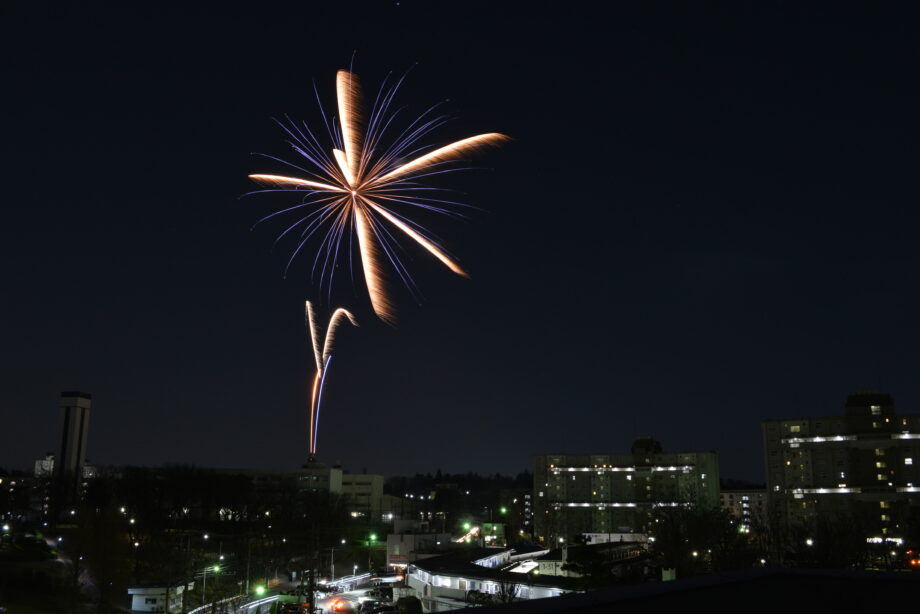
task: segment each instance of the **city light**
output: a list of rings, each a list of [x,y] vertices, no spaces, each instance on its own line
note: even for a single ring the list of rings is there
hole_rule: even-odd
[[[255,587],[255,591],[256,595],[261,596],[266,592],[266,590],[264,586],[259,585]]]
[[[4,524],[2,528],[4,532],[6,532],[10,531],[10,525],[6,524]]]

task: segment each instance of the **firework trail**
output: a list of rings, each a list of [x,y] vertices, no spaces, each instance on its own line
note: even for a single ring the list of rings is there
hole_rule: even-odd
[[[248,177],[267,188],[258,192],[282,191],[300,193],[303,198],[300,203],[265,216],[257,223],[296,210],[303,215],[280,234],[277,240],[298,234],[297,245],[288,261],[285,272],[310,239],[316,237],[320,242],[313,263],[313,274],[319,269],[320,286],[326,280],[330,287],[336,263],[342,250],[350,254],[355,238],[369,297],[375,313],[385,322],[394,323],[395,309],[387,290],[386,261],[409,288],[413,285],[408,271],[398,255],[397,231],[412,239],[456,274],[469,276],[424,228],[409,216],[413,209],[448,215],[460,215],[450,207],[464,205],[458,202],[432,197],[437,188],[427,187],[418,181],[429,176],[460,170],[454,164],[480,149],[505,142],[509,137],[498,133],[486,133],[463,139],[433,150],[419,144],[421,139],[446,122],[446,116],[434,116],[436,104],[412,122],[395,138],[384,140],[400,110],[391,111],[392,101],[403,79],[381,86],[366,121],[362,106],[362,92],[357,74],[341,69],[336,75],[337,118],[322,116],[334,146],[330,156],[308,126],[291,121],[279,122],[295,152],[307,162],[302,166],[271,157],[299,171],[305,176],[295,177],[270,174],[253,174]]]
[[[308,329],[309,331],[317,369],[314,379],[311,396],[309,434],[309,457],[314,457],[316,453],[320,409],[325,378],[331,363],[335,332],[342,320],[347,319],[353,326],[358,326],[357,322],[353,315],[345,309],[341,308],[336,309],[330,319],[325,332],[325,338],[321,341],[322,335],[316,323],[316,317],[311,301],[306,301],[305,309]]]

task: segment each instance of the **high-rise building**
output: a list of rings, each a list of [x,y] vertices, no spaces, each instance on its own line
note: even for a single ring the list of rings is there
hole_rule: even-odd
[[[810,418],[795,418],[764,421],[763,426],[769,517],[790,526],[809,526],[819,518],[857,523],[871,534],[866,537],[890,538],[902,531],[907,515],[920,510],[920,414],[896,414],[893,398],[889,395],[873,391],[855,393],[847,398],[844,415]]]
[[[549,454],[535,457],[534,484],[534,523],[536,539],[545,544],[564,542],[588,533],[643,533],[648,530],[652,510],[662,507],[692,506],[703,509],[717,509],[719,505],[719,477],[718,458],[716,452],[686,452],[664,453],[659,442],[646,437],[633,443],[631,454],[585,454],[579,455]]]
[[[65,505],[78,501],[80,495],[83,478],[83,468],[85,461],[91,402],[91,395],[86,392],[61,392],[61,440],[53,465],[55,488],[59,500],[56,504]]]

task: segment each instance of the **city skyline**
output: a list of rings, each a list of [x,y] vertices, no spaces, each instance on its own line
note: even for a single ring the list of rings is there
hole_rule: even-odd
[[[281,277],[286,251],[269,251],[267,233],[249,228],[275,205],[237,197],[250,189],[245,176],[265,168],[249,152],[283,153],[270,118],[311,116],[313,77],[327,100],[331,92],[322,78],[354,57],[355,71],[373,83],[416,64],[404,92],[413,112],[441,99],[456,120],[444,127],[445,140],[499,128],[515,140],[489,155],[485,167],[452,181],[479,208],[468,223],[434,224],[472,280],[445,275],[426,253],[409,246],[408,259],[424,281],[419,304],[403,289],[393,292],[401,317],[396,331],[376,321],[360,297],[361,272],[330,300],[346,299],[363,328],[338,332],[335,375],[327,384],[320,460],[390,476],[437,470],[518,473],[538,454],[627,449],[636,437],[653,436],[669,451],[716,450],[724,477],[763,481],[762,420],[837,414],[855,390],[876,389],[892,394],[899,412],[916,413],[920,398],[914,375],[920,293],[910,281],[918,263],[913,236],[918,220],[913,165],[918,88],[909,78],[917,59],[908,9],[784,8],[614,7],[612,19],[590,11],[457,7],[447,20],[438,8],[406,2],[370,7],[344,31],[340,8],[296,9],[286,19],[150,9],[146,19],[124,14],[33,13],[2,27],[15,95],[3,103],[12,121],[3,146],[9,172],[2,295],[4,397],[0,414],[17,428],[2,429],[0,466],[25,469],[54,446],[60,390],[84,390],[94,396],[87,457],[95,464],[297,467],[302,463],[313,358],[303,342],[303,300],[329,302],[310,284],[308,265]]]

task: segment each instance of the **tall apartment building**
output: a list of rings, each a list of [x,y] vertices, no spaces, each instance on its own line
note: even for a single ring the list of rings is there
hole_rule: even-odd
[[[534,474],[534,523],[536,539],[545,544],[555,544],[588,533],[643,533],[648,530],[652,511],[657,508],[688,505],[715,510],[719,505],[719,481],[718,458],[716,452],[686,452],[664,453],[659,442],[648,438],[636,440],[630,454],[585,454],[579,455],[549,454],[535,457]]]
[[[731,489],[720,491],[720,508],[733,516],[745,527],[749,529],[754,525],[762,526],[766,523],[767,517],[766,511],[767,507],[766,489]]]
[[[82,492],[83,474],[86,452],[91,403],[91,395],[83,392],[62,392],[60,401],[61,411],[61,439],[53,467],[53,475],[54,487],[57,499],[55,503],[59,510],[79,500]]]
[[[820,517],[854,521],[870,528],[874,537],[897,535],[907,514],[920,510],[920,414],[897,414],[891,395],[870,391],[853,394],[847,398],[844,415],[823,417],[770,420],[763,422],[769,516],[790,526],[810,524]]]

